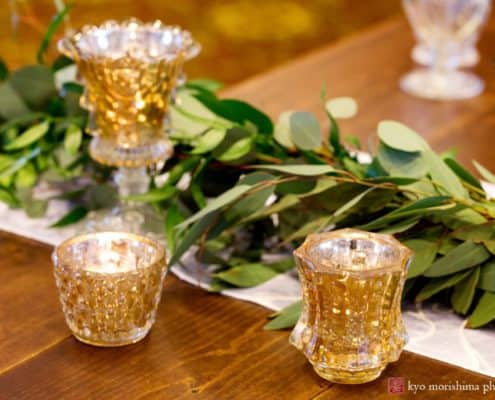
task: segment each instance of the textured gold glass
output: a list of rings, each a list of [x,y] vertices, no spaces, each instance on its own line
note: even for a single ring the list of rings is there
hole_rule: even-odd
[[[145,337],[153,325],[161,295],[163,281],[166,274],[165,251],[160,244],[146,237],[127,233],[115,232],[101,232],[78,236],[61,243],[53,252],[54,273],[66,322],[76,338],[82,342],[98,346],[120,346],[137,342]]]
[[[334,382],[353,384],[368,382],[378,377],[389,362],[397,361],[407,338],[400,311],[401,296],[412,252],[391,236],[350,229],[344,229],[332,232],[310,235],[294,253],[302,286],[303,310],[299,320],[290,337],[291,343],[305,354],[317,373],[323,378]]]
[[[108,21],[98,26],[85,26],[78,32],[59,41],[58,49],[76,63],[79,77],[84,83],[85,91],[80,100],[81,106],[89,111],[87,130],[94,136],[88,149],[91,157],[101,164],[119,167],[113,176],[122,200],[148,191],[150,182],[149,171],[159,170],[163,164],[173,153],[173,147],[168,137],[170,129],[169,109],[177,85],[184,82],[185,76],[182,71],[184,62],[196,56],[200,50],[199,44],[193,40],[190,33],[176,26],[163,25],[160,21],[145,23],[133,19],[121,22]],[[147,204],[126,200],[111,210],[103,210],[90,213],[83,228],[86,231],[123,231],[144,234],[154,234],[157,239],[163,237],[163,217]]]
[[[90,111],[89,131],[95,136],[90,148],[91,156],[100,163],[114,166],[135,167],[149,166],[168,158],[173,150],[166,134],[166,119],[171,98],[178,81],[181,77],[183,62],[199,54],[200,47],[187,31],[175,26],[167,26],[158,21],[151,23],[144,23],[133,19],[122,22],[108,21],[99,26],[85,26],[76,34],[59,41],[59,51],[75,61],[80,75],[84,81],[86,91],[81,100],[81,105]]]

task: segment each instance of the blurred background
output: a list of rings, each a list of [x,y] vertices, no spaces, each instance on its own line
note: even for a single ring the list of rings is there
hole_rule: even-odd
[[[133,16],[145,21],[160,19],[168,24],[178,24],[191,31],[193,35],[203,46],[203,53],[186,67],[190,77],[210,77],[230,84],[259,73],[313,49],[341,38],[400,12],[400,0],[187,0],[171,1],[149,0],[81,0],[76,2],[70,14],[70,25],[75,28],[90,23],[98,23],[108,19],[123,19]],[[0,55],[11,68],[34,62],[37,48],[49,22],[58,9],[64,6],[63,0],[0,0],[4,4],[0,9]],[[56,55],[56,50],[53,45],[50,53],[53,59]]]

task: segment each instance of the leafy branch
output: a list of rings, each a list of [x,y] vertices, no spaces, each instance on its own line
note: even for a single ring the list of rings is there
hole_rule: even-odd
[[[410,267],[405,296],[416,301],[424,301],[432,297],[449,302],[457,313],[468,316],[468,327],[480,327],[495,319],[495,202],[488,198],[479,180],[450,155],[437,155],[420,135],[399,122],[382,120],[377,127],[378,145],[367,163],[359,162],[356,150],[362,148],[357,138],[343,135],[337,121],[357,114],[357,104],[352,98],[322,99],[330,128],[324,133],[319,121],[313,114],[303,111],[284,111],[275,122],[262,111],[241,100],[219,98],[215,92],[222,85],[210,80],[190,81],[178,90],[175,104],[170,111],[175,149],[174,156],[156,171],[157,178],[149,192],[131,199],[152,204],[165,217],[164,233],[172,254],[171,263],[178,263],[187,250],[196,249],[197,260],[216,266],[211,285],[212,290],[256,286],[294,267],[291,252],[309,233],[343,227],[352,227],[393,234],[417,254]],[[0,62],[0,200],[12,207],[23,207],[31,217],[42,217],[52,198],[68,200],[74,208],[53,227],[65,226],[83,218],[88,211],[110,206],[116,199],[115,188],[109,183],[112,170],[95,164],[88,155],[89,136],[85,132],[88,114],[78,106],[83,88],[75,79],[70,61],[61,57],[51,65],[30,65],[11,72]],[[296,321],[301,306],[297,303],[276,315],[266,329],[288,328]],[[68,11],[68,7],[53,22],[40,48],[38,59],[42,62],[52,35]],[[495,184],[495,175],[475,161],[474,166],[485,180]],[[53,194],[48,198],[39,196],[39,188],[48,186]]]

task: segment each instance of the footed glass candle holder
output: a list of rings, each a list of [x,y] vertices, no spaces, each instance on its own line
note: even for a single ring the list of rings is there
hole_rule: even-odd
[[[339,383],[355,384],[368,382],[377,378],[389,363],[398,360],[407,338],[400,311],[401,294],[407,274],[407,268],[413,253],[391,236],[350,229],[344,229],[332,232],[310,235],[294,253],[302,287],[303,311],[290,337],[291,343],[305,354],[317,373],[325,379]]]
[[[74,61],[86,89],[80,100],[81,106],[89,111],[87,131],[94,136],[88,149],[92,158],[102,164],[120,168],[114,177],[122,199],[148,191],[150,180],[147,169],[154,170],[172,156],[174,147],[167,136],[170,130],[169,111],[177,85],[184,82],[183,65],[199,53],[200,46],[187,31],[175,26],[166,25],[159,21],[144,23],[134,19],[121,22],[107,21],[100,25],[87,25],[73,35],[61,39],[58,44],[59,51]],[[114,209],[91,215],[87,231],[128,231],[141,234],[154,233],[163,234],[163,224],[152,208],[127,201]]]
[[[77,339],[88,344],[107,347],[120,346],[137,342],[145,337],[153,325],[161,295],[163,281],[166,274],[165,251],[159,243],[145,237],[127,233],[113,232],[101,232],[83,235],[70,239],[57,246],[53,254],[54,273],[66,322]]]

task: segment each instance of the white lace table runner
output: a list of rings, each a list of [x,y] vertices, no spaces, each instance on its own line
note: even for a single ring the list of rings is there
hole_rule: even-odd
[[[405,309],[403,315],[410,339],[406,347],[409,351],[488,375],[495,378],[495,329],[463,329],[464,320],[448,309],[432,306],[421,309]],[[51,201],[46,217],[39,219],[29,219],[22,210],[10,210],[4,204],[0,204],[0,229],[53,245],[56,245],[66,238],[74,235],[75,227],[53,229],[48,226],[67,212],[67,203]],[[293,273],[282,274],[259,286],[246,289],[233,289],[222,291],[223,295],[258,304],[273,310],[278,310],[298,300],[300,291],[299,283]],[[184,263],[187,267],[174,266],[172,270],[179,278],[191,284],[206,288],[208,287],[208,274],[204,272],[191,256],[186,255],[187,258]]]

